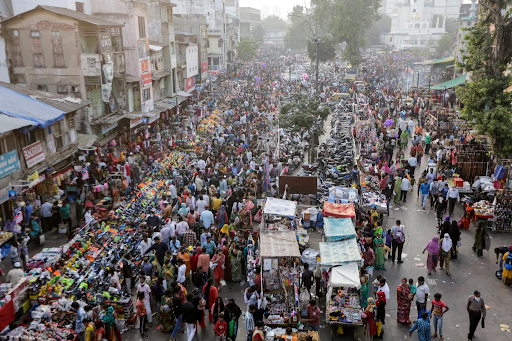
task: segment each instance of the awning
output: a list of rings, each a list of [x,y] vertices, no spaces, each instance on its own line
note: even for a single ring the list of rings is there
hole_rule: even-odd
[[[126,82],[130,83],[131,82],[138,82],[141,80],[138,78],[127,74],[126,77]]]
[[[359,289],[361,286],[358,267],[356,263],[352,263],[345,265],[332,268],[332,269],[328,284],[331,287],[337,288],[342,287],[346,287]]]
[[[180,91],[177,92],[177,95],[180,96],[184,97],[188,97],[192,96],[191,94],[180,90]]]
[[[161,50],[164,48],[162,47],[150,44],[149,45],[149,49],[156,52]]]
[[[179,104],[180,104],[185,101],[186,101],[188,97],[181,96],[177,96],[177,100]]]
[[[154,106],[165,110],[174,108],[177,105],[174,103],[168,103],[164,101],[160,101],[155,103]]]
[[[296,235],[294,231],[266,231],[260,233],[260,258],[270,258],[301,257]]]
[[[131,112],[125,115],[126,118],[131,119],[136,119],[144,116],[147,113],[140,111],[134,111],[136,112]]]
[[[338,242],[319,242],[319,248],[322,268],[328,268],[336,266],[350,264],[348,263],[358,262],[361,260],[361,256],[357,242],[357,239],[353,238]]]
[[[119,121],[126,116],[123,114],[119,112],[115,112],[106,116],[103,116],[99,118],[92,122],[93,125],[97,125],[102,124],[107,125],[115,123]]]
[[[24,127],[34,125],[34,122],[22,118],[18,118],[12,117],[8,115],[0,114],[0,134]]]
[[[347,239],[356,238],[357,236],[354,225],[351,218],[324,218],[324,230],[325,238],[326,242],[335,242]]]
[[[164,77],[171,75],[171,73],[164,69],[163,69],[156,71],[152,73],[152,77],[153,81],[158,80]]]
[[[57,121],[63,119],[65,112],[42,102],[38,100],[2,86],[0,86],[0,113],[13,117],[23,119],[32,122],[32,125],[41,128],[45,128]]]
[[[160,116],[160,111],[153,111],[146,113],[144,116],[148,118],[148,122],[146,123],[150,124],[156,121]]]
[[[92,147],[96,141],[98,137],[96,135],[86,134],[82,134],[78,133],[77,136],[78,148],[85,148]]]
[[[97,142],[100,146],[102,146],[108,143],[116,137],[116,133],[113,133],[103,138]]]
[[[457,86],[464,83],[466,80],[467,74],[463,74],[463,75],[449,81],[432,86],[431,87],[430,89],[435,90],[443,90]]]
[[[297,202],[270,197],[268,197],[265,204],[263,214],[270,214],[288,217],[291,217],[295,216],[297,208]]]

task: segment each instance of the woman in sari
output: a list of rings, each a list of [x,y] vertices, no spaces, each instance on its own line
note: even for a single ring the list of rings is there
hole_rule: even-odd
[[[209,320],[211,324],[213,318],[212,313],[212,308],[218,296],[218,291],[216,287],[214,286],[213,279],[209,279],[207,285],[204,286],[203,291],[203,298],[205,299],[206,303],[206,307],[209,311]]]
[[[409,317],[411,305],[411,299],[409,296],[410,291],[408,283],[406,278],[402,278],[401,283],[397,289],[397,320],[399,324],[411,324]]]
[[[366,314],[365,323],[365,341],[369,341],[373,340],[373,337],[377,334],[377,330],[375,322],[375,317],[377,310],[373,298],[368,298],[368,305],[365,310],[365,316]]]
[[[214,277],[217,285],[220,289],[220,280],[225,278],[224,277],[225,257],[223,253],[222,249],[218,249],[216,254],[213,257],[211,261],[212,263],[216,264],[214,271]]]
[[[107,333],[108,339],[110,341],[122,341],[120,331],[116,328],[115,324],[115,320],[114,309],[111,305],[107,310],[106,314],[103,317],[103,321],[105,325]]]
[[[166,257],[164,257],[164,264],[162,267],[161,275],[163,276],[166,281],[167,285],[167,288],[164,288],[168,290],[170,289],[170,284],[172,281],[174,277],[174,267],[171,262],[171,259]]]
[[[395,178],[395,184],[394,191],[395,195],[394,196],[394,200],[395,204],[400,204],[401,186],[402,178],[398,176],[396,177]]]
[[[368,303],[369,291],[369,276],[366,272],[366,268],[362,268],[361,271],[361,278],[360,278],[362,286],[361,289],[361,293],[362,307],[366,307]]]
[[[435,235],[432,239],[426,246],[423,252],[428,251],[427,266],[428,274],[430,275],[433,269],[434,270],[435,270],[438,262],[440,245],[439,242],[439,236]]]
[[[221,205],[217,213],[218,228],[221,229],[224,225],[225,224],[229,222],[226,210],[224,205]]]
[[[230,256],[231,278],[232,281],[237,283],[242,281],[243,279],[243,272],[242,268],[243,256],[242,252],[239,250],[238,245],[234,245],[231,249]]]
[[[230,254],[228,246],[228,243],[226,239],[228,236],[226,233],[226,237],[222,239],[222,251],[224,256],[225,262],[225,266],[224,264],[225,269],[224,278],[225,280],[230,281],[231,279],[231,267],[230,262],[231,264],[230,258]]]
[[[473,209],[472,204],[468,204],[465,210],[464,214],[462,218],[462,222],[464,229],[468,230],[470,226],[471,222],[476,220],[476,217],[474,207]]]
[[[384,264],[384,253],[383,249],[384,245],[384,242],[382,234],[382,229],[378,228],[375,233],[375,237],[373,241],[374,253],[375,253],[374,268],[377,270],[383,270],[385,269]],[[377,232],[380,230],[380,233]]]
[[[175,324],[175,320],[174,315],[172,309],[172,294],[168,289],[162,298],[160,308],[161,306],[159,317],[159,321],[161,326],[160,331],[164,333],[171,333],[174,328]]]
[[[224,313],[224,303],[221,297],[217,297],[214,304],[213,303],[212,309],[213,323],[211,324],[216,324],[218,320],[220,315]]]

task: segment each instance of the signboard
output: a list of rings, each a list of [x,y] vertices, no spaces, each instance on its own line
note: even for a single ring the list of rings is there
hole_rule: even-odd
[[[188,91],[194,88],[194,77],[191,77],[184,80],[184,87],[187,92]]]
[[[201,72],[203,73],[207,73],[208,71],[208,62],[203,62],[201,65]]]
[[[198,45],[190,45],[186,47],[186,59],[187,77],[191,77],[196,75],[199,73],[198,60]]]
[[[23,153],[27,166],[27,168],[30,168],[42,161],[45,160],[45,156],[41,141],[38,141],[22,149]]]
[[[149,60],[147,59],[141,61],[141,65],[142,73],[150,71],[149,70]]]
[[[8,198],[14,200],[17,198],[17,192],[14,190],[9,190],[8,193]]]
[[[150,73],[146,74],[141,75],[141,87],[143,87],[152,83],[152,74]]]
[[[81,68],[84,76],[101,76],[101,72],[100,55],[96,54],[81,54],[80,59],[81,57]]]
[[[142,117],[138,117],[140,118],[135,118],[130,120],[130,128],[133,128],[137,126],[142,123],[143,119]]]
[[[9,200],[10,199],[9,194],[9,192],[12,192],[9,189],[9,187],[5,187],[1,189],[0,190],[0,204],[1,204]],[[17,196],[13,197],[16,198],[16,197]],[[16,193],[15,194],[16,196]]]
[[[27,181],[34,182],[39,180],[39,175],[37,171],[35,172],[27,178]]]
[[[307,177],[309,176],[279,176],[279,192],[280,194],[284,193],[285,187],[288,184],[288,194],[317,194],[317,177],[313,176]]]
[[[144,38],[143,39],[139,39],[137,43],[138,55],[139,59],[142,59],[147,58],[150,56],[149,47],[149,40]]]
[[[20,170],[20,167],[17,153],[16,149],[11,151],[4,154],[0,155],[0,179],[5,177]]]
[[[82,170],[82,179],[85,180],[89,179],[89,174],[88,169],[84,167]]]
[[[102,32],[99,34],[100,44],[100,50],[102,54],[106,57],[104,61],[106,63],[112,61],[113,53],[113,49],[111,36],[110,32]]]
[[[118,127],[118,122],[117,122],[106,125],[102,125],[101,128],[102,134],[105,134],[115,128]]]
[[[15,224],[20,224],[23,220],[23,215],[22,208],[18,207],[15,207],[14,212],[15,220]]]

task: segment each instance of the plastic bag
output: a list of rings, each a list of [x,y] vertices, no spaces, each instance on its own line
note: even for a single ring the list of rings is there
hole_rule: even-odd
[[[382,331],[382,323],[381,321],[377,321],[376,324],[377,332],[377,336],[381,337],[380,336]]]

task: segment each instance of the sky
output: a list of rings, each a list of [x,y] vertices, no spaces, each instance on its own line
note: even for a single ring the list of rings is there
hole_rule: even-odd
[[[240,0],[240,7],[250,7],[255,8],[261,10],[263,6],[268,6],[271,16],[273,14],[273,10],[274,6],[280,6],[280,17],[286,20],[287,13],[292,11],[292,8],[296,5],[309,6],[310,2],[309,0],[261,0],[257,1],[251,0]]]

